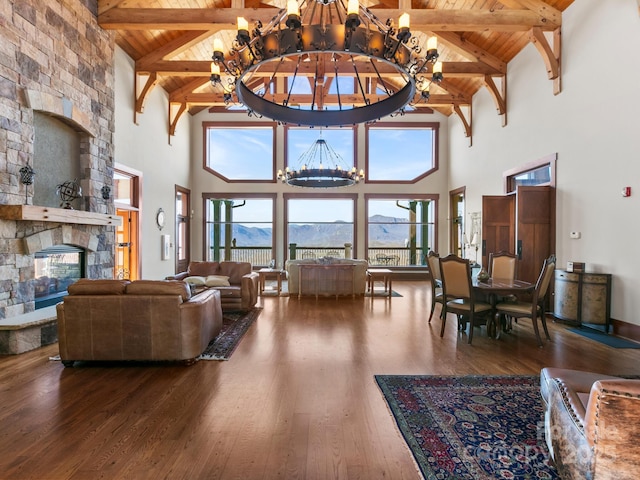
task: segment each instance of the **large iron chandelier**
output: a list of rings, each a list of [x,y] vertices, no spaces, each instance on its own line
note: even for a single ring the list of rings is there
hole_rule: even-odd
[[[364,170],[357,171],[355,167],[348,168],[340,155],[320,136],[298,160],[298,166],[295,170],[287,167],[285,171],[279,170],[277,176],[282,182],[294,186],[322,188],[350,186],[360,182],[364,177]]]
[[[408,13],[401,15],[397,27],[390,18],[385,24],[355,0],[349,0],[346,8],[343,0],[302,0],[300,6],[296,0],[289,0],[286,9],[281,9],[265,28],[259,21],[250,32],[246,18],[238,18],[237,34],[226,56],[221,38],[214,39],[210,83],[223,89],[225,100],[230,101],[234,91],[239,101],[252,113],[288,124],[314,126],[340,126],[370,122],[403,110],[418,94],[418,101],[428,99],[430,83],[442,81],[442,64],[438,60],[437,39],[411,35]]]

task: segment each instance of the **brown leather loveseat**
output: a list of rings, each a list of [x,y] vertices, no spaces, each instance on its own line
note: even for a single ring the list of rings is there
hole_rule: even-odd
[[[561,478],[566,479],[616,480],[637,479],[640,472],[640,381],[588,372],[556,368],[544,368],[541,372],[541,393],[545,408],[545,439]]]
[[[190,364],[204,351],[211,340],[220,332],[222,325],[222,315],[219,293],[214,290],[208,290],[192,296],[187,283],[178,281],[148,280],[125,281],[121,280],[102,280],[81,279],[68,287],[68,295],[56,306],[58,335],[61,360],[65,366],[72,366],[75,361],[184,361]]]
[[[183,280],[192,285],[197,289],[208,288],[220,291],[222,311],[247,311],[256,305],[258,294],[258,284],[259,274],[252,271],[252,265],[248,262],[239,262],[225,261],[219,262],[195,261],[189,263],[188,270],[166,278],[170,280]]]

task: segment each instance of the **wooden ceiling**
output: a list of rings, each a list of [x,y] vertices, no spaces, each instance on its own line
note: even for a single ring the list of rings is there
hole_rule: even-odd
[[[412,33],[438,36],[438,48],[443,66],[444,80],[432,89],[429,103],[419,102],[417,109],[435,110],[446,115],[457,114],[464,125],[467,135],[471,136],[471,99],[480,88],[487,88],[494,99],[498,113],[506,124],[507,86],[507,64],[531,42],[540,53],[540,68],[546,68],[554,93],[560,92],[561,38],[562,13],[574,0],[366,0],[360,2],[384,22],[388,18],[397,19],[402,12],[410,13]],[[195,113],[205,108],[224,109],[223,93],[213,88],[209,81],[213,39],[220,38],[229,46],[235,34],[236,17],[243,16],[251,22],[260,19],[265,26],[279,9],[287,7],[285,0],[113,0],[99,0],[99,26],[116,32],[116,42],[135,62],[136,112],[143,113],[145,96],[156,86],[161,86],[169,95],[168,126],[171,135],[181,115],[186,112]]]

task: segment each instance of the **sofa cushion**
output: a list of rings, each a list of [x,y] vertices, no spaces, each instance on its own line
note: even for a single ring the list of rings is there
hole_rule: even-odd
[[[228,276],[230,284],[235,285],[240,284],[244,275],[251,273],[252,270],[251,263],[247,262],[220,262],[220,270],[218,274],[221,275]]]
[[[83,278],[70,285],[67,289],[69,295],[120,295],[125,293],[126,286],[131,282],[127,280],[101,279],[89,279]]]
[[[191,297],[191,292],[189,287],[186,282],[170,280],[135,280],[126,286],[126,293],[136,295],[180,295],[183,301],[188,301]]]
[[[188,272],[189,276],[201,276],[206,277],[209,275],[215,275],[220,274],[220,262],[198,261],[194,261],[189,264],[188,268]]]
[[[221,275],[209,275],[205,280],[205,285],[208,287],[226,287],[230,286],[229,277]]]
[[[206,284],[206,277],[202,276],[188,276],[183,280],[187,283],[191,285],[198,286],[205,286]]]

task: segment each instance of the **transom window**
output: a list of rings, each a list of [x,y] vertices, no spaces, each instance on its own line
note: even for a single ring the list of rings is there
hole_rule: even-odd
[[[365,173],[367,182],[396,183],[414,183],[438,169],[438,123],[385,123],[381,122],[366,126],[367,162]]]
[[[275,124],[269,123],[240,123],[228,124],[212,122],[203,122],[205,145],[205,169],[224,180],[230,182],[275,181]]]
[[[301,156],[320,138],[324,139],[327,145],[338,154],[345,164],[342,167],[352,168],[355,164],[355,128],[333,128],[311,129],[307,127],[287,127],[285,131],[286,153],[286,157],[285,166],[296,169],[302,167],[299,164]],[[324,165],[325,168],[332,168],[336,165]]]

